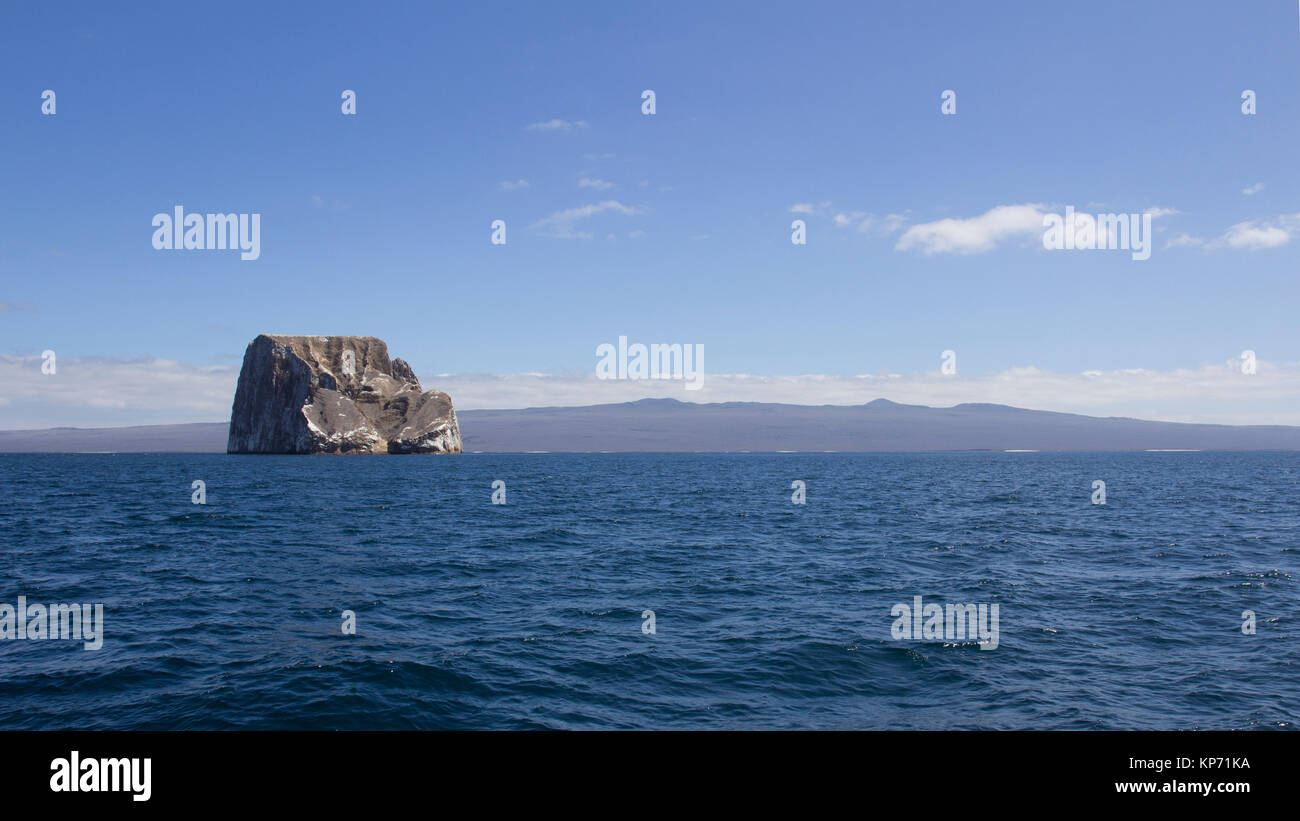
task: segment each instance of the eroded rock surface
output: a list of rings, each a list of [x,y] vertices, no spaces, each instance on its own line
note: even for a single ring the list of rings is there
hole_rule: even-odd
[[[410,366],[399,358],[390,360],[386,344],[375,337],[262,335],[252,341],[246,351],[234,399],[226,452],[230,453],[460,453],[463,443],[450,397],[439,391],[424,391]]]

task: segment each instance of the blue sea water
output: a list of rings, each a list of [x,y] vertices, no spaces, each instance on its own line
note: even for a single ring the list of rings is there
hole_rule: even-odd
[[[104,603],[104,647],[88,652],[79,641],[0,640],[0,729],[1031,728],[1291,728],[1300,712],[1299,453],[560,454],[413,457],[307,457],[196,455],[0,455],[0,601]],[[999,647],[982,651],[975,642],[893,638],[891,608],[920,595],[926,602],[999,604]],[[1107,505],[1090,503],[1095,478],[1106,482]],[[192,481],[206,482],[206,505],[192,504]],[[794,480],[806,482],[807,504],[791,503]],[[492,505],[492,483],[506,482],[506,505]],[[341,631],[343,610],[356,613],[356,635]],[[1245,610],[1258,614],[1255,635],[1241,631]],[[656,633],[642,632],[644,610],[654,611]]]

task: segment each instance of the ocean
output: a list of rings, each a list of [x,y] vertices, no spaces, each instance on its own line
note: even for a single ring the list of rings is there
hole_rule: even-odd
[[[175,455],[0,455],[0,602],[103,604],[102,647],[70,639],[0,639],[0,729],[1213,729],[1294,727],[1300,710],[1299,453],[962,453],[917,454],[550,454],[370,457]],[[894,615],[920,597],[925,604],[996,606],[996,641],[911,632],[918,622]],[[1105,482],[1105,504],[1093,504],[1095,480]],[[793,504],[794,482],[803,482],[805,504]],[[504,483],[505,504],[492,504],[497,480]]]

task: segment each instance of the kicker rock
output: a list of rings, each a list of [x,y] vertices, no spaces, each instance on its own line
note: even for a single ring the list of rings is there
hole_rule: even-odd
[[[233,403],[227,453],[461,453],[462,439],[449,395],[436,391],[424,392],[410,366],[400,358],[390,360],[385,342],[376,338],[352,336],[294,336],[260,334],[246,349]]]

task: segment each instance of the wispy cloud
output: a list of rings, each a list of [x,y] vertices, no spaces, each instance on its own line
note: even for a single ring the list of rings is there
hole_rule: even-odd
[[[559,211],[533,224],[531,228],[551,237],[571,239],[590,239],[592,234],[575,230],[575,223],[603,213],[611,212],[629,216],[641,213],[637,207],[625,205],[615,200],[607,200],[599,202]]]
[[[597,190],[606,190],[615,187],[614,183],[609,182],[601,179],[595,178],[581,177],[578,182],[578,186],[582,188],[591,188]]]
[[[829,208],[832,203],[828,201],[825,201],[817,204],[809,203],[797,203],[789,207],[788,211],[793,214],[814,215]]]
[[[504,191],[512,191],[530,188],[529,180],[523,179],[519,179],[514,181],[503,181],[499,183],[499,190]]]
[[[1242,194],[1249,196],[1259,192],[1265,187],[1264,183],[1258,182],[1246,188],[1242,189]]]
[[[335,212],[344,211],[348,208],[347,203],[336,198],[331,200],[318,194],[312,196],[311,200],[314,207],[320,209],[328,208]]]
[[[1300,213],[1283,215],[1270,219],[1260,219],[1240,222],[1231,226],[1218,236],[1208,239],[1183,233],[1168,242],[1165,247],[1195,247],[1207,250],[1234,250],[1257,251],[1277,248],[1289,244],[1300,229]]]
[[[1186,233],[1182,233],[1168,241],[1165,246],[1166,248],[1189,247],[1200,247],[1206,244],[1204,240]]]
[[[897,232],[906,224],[906,216],[901,214],[889,214],[882,217],[872,213],[861,211],[837,212],[832,218],[832,222],[838,227],[844,228],[853,227],[858,233],[877,233],[885,235]]]
[[[556,119],[533,123],[526,126],[526,130],[534,131],[557,132],[567,132],[576,129],[585,129],[589,127],[587,122],[583,120],[571,121],[556,118]]]

